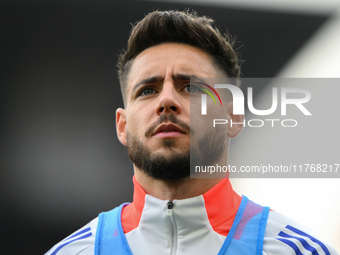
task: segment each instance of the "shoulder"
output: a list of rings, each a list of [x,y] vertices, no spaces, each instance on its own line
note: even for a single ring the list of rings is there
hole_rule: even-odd
[[[263,255],[286,255],[315,254],[338,255],[337,251],[330,245],[314,232],[291,219],[275,211],[270,211],[268,218],[265,234],[263,246]]]
[[[95,238],[98,220],[98,218],[96,218],[90,222],[64,239],[51,248],[45,255],[94,255],[94,250]]]

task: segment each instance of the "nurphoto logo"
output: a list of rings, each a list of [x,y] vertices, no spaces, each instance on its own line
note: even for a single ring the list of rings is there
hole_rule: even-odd
[[[271,107],[268,109],[256,109],[253,102],[253,87],[247,87],[247,102],[248,110],[253,114],[259,116],[268,116],[276,112],[280,105],[281,112],[280,112],[281,116],[287,116],[287,105],[293,105],[299,109],[305,116],[310,116],[312,115],[304,105],[306,103],[310,101],[311,97],[311,92],[303,88],[289,87],[280,87],[282,88],[273,87],[272,90]],[[222,107],[221,98],[215,89],[227,89],[231,93],[233,100],[233,115],[245,115],[245,97],[241,89],[237,86],[230,84],[215,84],[213,87],[204,83],[199,82],[199,84],[206,86],[217,96]],[[298,124],[297,120],[293,119],[268,119],[270,118],[264,120],[258,119],[243,120],[243,122],[234,123],[230,119],[231,125],[242,125],[245,127],[247,123],[249,127],[262,127],[266,122],[270,123],[273,128],[276,122],[280,122],[283,127],[296,127]],[[201,94],[201,115],[207,115],[207,94]],[[213,126],[228,124],[228,119],[213,119]],[[204,88],[198,88],[210,95],[216,105],[216,101],[211,92]],[[300,95],[300,98],[289,98],[290,94]],[[280,104],[279,103],[279,97],[280,99]]]

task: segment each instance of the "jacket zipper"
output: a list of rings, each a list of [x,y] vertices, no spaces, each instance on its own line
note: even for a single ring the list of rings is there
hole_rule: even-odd
[[[173,201],[169,200],[167,203],[167,213],[169,217],[170,221],[171,229],[171,235],[172,240],[171,249],[171,255],[175,255],[177,250],[177,238],[178,240],[177,231],[177,227],[174,216],[173,211],[174,204]]]

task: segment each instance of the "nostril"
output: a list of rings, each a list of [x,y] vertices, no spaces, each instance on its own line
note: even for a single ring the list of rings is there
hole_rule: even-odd
[[[169,110],[176,112],[177,111],[177,107],[173,106],[168,107]],[[165,111],[165,107],[160,107],[159,110],[159,112],[161,112]]]

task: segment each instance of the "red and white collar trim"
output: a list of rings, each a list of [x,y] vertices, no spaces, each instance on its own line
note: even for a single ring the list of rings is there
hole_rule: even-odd
[[[208,219],[213,230],[220,235],[227,236],[231,227],[241,201],[241,197],[233,190],[229,179],[225,178],[207,192],[195,198],[202,197],[204,202],[203,205],[205,208]],[[122,209],[122,224],[124,233],[128,233],[137,228],[141,220],[146,199],[146,195],[150,198],[158,200],[147,194],[139,184],[134,176],[133,179],[134,187],[133,202]],[[192,198],[174,201],[175,205],[177,202],[183,209],[187,206],[194,206],[193,200]],[[165,204],[168,201],[164,201]]]

